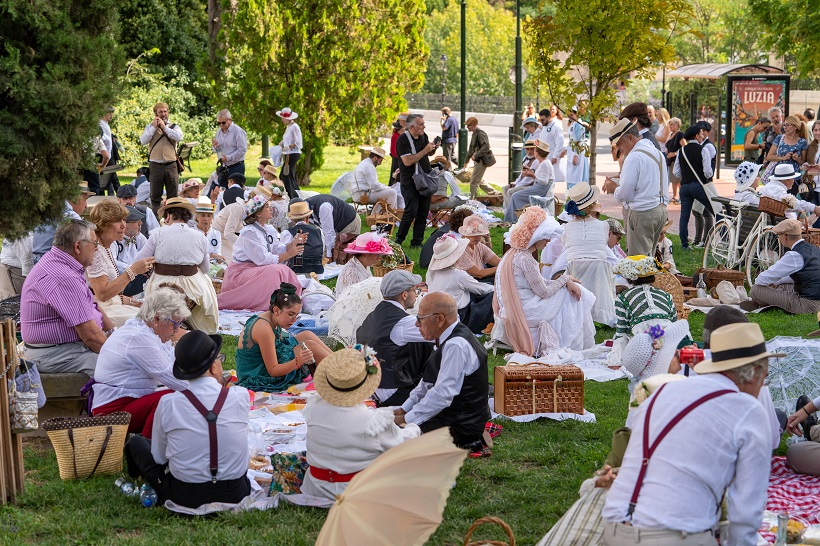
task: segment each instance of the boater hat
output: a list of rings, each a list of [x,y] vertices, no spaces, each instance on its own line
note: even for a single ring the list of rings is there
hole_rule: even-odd
[[[165,216],[165,210],[173,208],[182,208],[189,211],[193,216],[196,213],[195,206],[189,201],[185,198],[178,197],[174,197],[166,200],[165,204],[159,208],[157,215],[161,218]]]
[[[568,190],[566,197],[567,198],[566,211],[573,215],[570,203],[573,203],[580,211],[590,207],[596,203],[600,195],[600,187],[596,186],[590,186],[588,183],[582,182],[576,184]]]
[[[309,205],[304,199],[294,198],[289,203],[287,217],[292,220],[298,220],[306,218],[312,215],[313,213]]]
[[[784,162],[777,164],[774,170],[774,174],[768,179],[773,180],[786,180],[790,179],[799,178],[803,175],[801,172],[795,170],[793,165],[789,162]]]
[[[382,373],[374,352],[366,346],[356,345],[352,348],[346,348],[335,352],[328,356],[319,363],[314,374],[314,384],[316,390],[323,400],[335,406],[348,407],[355,406],[371,396],[375,392],[379,385]]]
[[[609,139],[612,146],[616,145],[620,138],[631,128],[636,124],[628,118],[624,118],[619,120],[617,124],[611,128],[609,134]]]
[[[178,379],[194,379],[200,377],[207,371],[218,356],[222,343],[222,337],[218,335],[210,335],[198,330],[194,330],[181,337],[175,348],[175,360],[173,366],[173,375]]]
[[[712,358],[701,362],[695,366],[695,370],[698,374],[713,373],[735,369],[763,358],[781,358],[787,356],[783,353],[771,353],[767,351],[763,334],[759,325],[755,323],[737,323],[720,327],[712,332],[710,342]]]

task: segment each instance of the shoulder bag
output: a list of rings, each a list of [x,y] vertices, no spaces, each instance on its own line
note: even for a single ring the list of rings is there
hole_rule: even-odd
[[[167,135],[164,131],[161,131],[161,137],[154,144],[149,150],[149,159],[153,149],[159,142],[162,138],[166,138],[174,146],[176,162],[178,173],[181,173],[185,171],[185,167],[183,162],[179,155],[179,154],[174,143]],[[167,126],[172,129],[177,125],[171,124]]]
[[[709,200],[713,214],[722,209],[722,205],[718,205],[711,200],[715,198],[720,196],[719,195],[713,182],[706,182],[702,181],[695,170],[686,153],[685,149],[682,148],[679,152],[684,159],[694,175],[698,183],[700,183]]]
[[[432,173],[426,173],[419,168],[419,164],[418,160],[415,164],[415,172],[412,177],[416,189],[422,197],[428,197],[434,195],[438,189],[438,177]],[[413,140],[409,132],[405,132],[406,135],[410,143],[412,153],[415,155],[417,152],[415,148]]]

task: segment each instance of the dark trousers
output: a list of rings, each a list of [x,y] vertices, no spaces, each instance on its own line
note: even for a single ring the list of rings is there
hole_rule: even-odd
[[[115,196],[121,184],[120,183],[118,176],[116,172],[112,172],[104,175],[101,175],[100,190],[101,195],[107,192],[109,196]]]
[[[97,195],[100,195],[100,177],[99,173],[95,170],[82,170],[82,176],[83,180],[88,184],[89,191],[93,192]]]
[[[812,204],[816,205],[820,205],[820,194],[816,191],[811,191],[810,193],[809,200]],[[815,228],[820,228],[820,217],[815,222],[812,227]]]
[[[389,181],[388,186],[393,186],[398,183],[399,176],[398,174],[395,179],[392,174],[395,173],[397,169],[399,169],[400,162],[399,158],[391,156],[391,164],[390,177]]]
[[[147,281],[147,277],[143,274],[138,274],[133,281],[130,281],[123,291],[123,295],[128,296],[133,296],[139,294],[144,291],[144,286]]]
[[[421,246],[424,241],[424,232],[430,207],[431,200],[431,196],[421,196],[411,181],[408,183],[401,183],[401,191],[405,201],[405,207],[395,239],[398,244],[402,244],[409,232],[411,224],[413,224],[413,235],[411,241],[411,246]]]
[[[301,156],[298,152],[293,154],[283,154],[283,165],[280,171],[280,179],[285,187],[286,191],[291,199],[299,197],[297,191],[299,186],[296,177],[296,166]],[[288,171],[285,175],[285,169],[286,165]]]
[[[222,480],[215,483],[209,482],[195,484],[183,482],[175,478],[167,469],[167,465],[161,465],[155,462],[151,453],[151,445],[149,440],[136,434],[130,438],[125,446],[125,454],[129,475],[133,478],[141,476],[154,488],[162,502],[170,500],[177,504],[192,508],[196,508],[204,504],[215,502],[238,503],[251,492],[250,484],[246,476],[233,480]]]
[[[681,184],[679,192],[681,203],[681,211],[679,227],[679,231],[682,248],[688,248],[688,225],[694,201],[696,200],[703,204],[705,208],[704,215],[708,213],[710,222],[714,223],[714,216],[711,203],[707,196],[703,187],[699,182],[691,182],[686,184]],[[704,237],[708,235],[711,225],[704,226]]]
[[[162,204],[163,190],[168,198],[176,197],[178,193],[179,174],[176,162],[161,163],[153,162],[149,162],[149,173],[150,193],[151,207],[155,215]]]
[[[436,415],[427,421],[418,425],[424,434],[448,426],[455,445],[460,448],[473,450],[479,448],[483,445],[482,436],[485,429],[485,423],[480,423],[480,426],[468,426],[443,419],[440,415]]]
[[[233,174],[242,174],[244,177],[245,169],[245,164],[244,160],[243,160],[227,167],[227,171],[225,171],[222,175],[218,177],[218,184],[224,188],[228,188],[228,178]]]
[[[459,320],[463,323],[475,334],[479,334],[494,320],[492,307],[493,291],[482,295],[476,294],[471,294],[471,299],[470,304],[458,310]]]

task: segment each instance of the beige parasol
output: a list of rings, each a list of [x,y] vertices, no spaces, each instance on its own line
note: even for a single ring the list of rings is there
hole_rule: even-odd
[[[361,546],[390,544],[394,546],[422,546],[439,526],[450,490],[468,452],[455,446],[446,427],[404,442],[381,455],[366,469],[355,476],[343,494],[338,496],[319,535],[315,546]]]

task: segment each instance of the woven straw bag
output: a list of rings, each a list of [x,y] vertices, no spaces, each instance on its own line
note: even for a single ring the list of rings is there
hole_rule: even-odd
[[[123,450],[131,415],[126,412],[116,412],[105,416],[49,419],[43,425],[55,450],[61,479],[86,479],[96,475],[121,473],[122,468]]]

